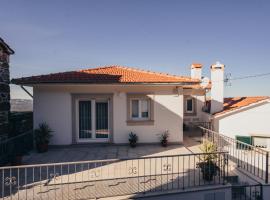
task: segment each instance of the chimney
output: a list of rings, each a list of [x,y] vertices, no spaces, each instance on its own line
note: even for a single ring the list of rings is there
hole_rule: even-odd
[[[198,79],[200,79],[201,81],[202,75],[202,64],[197,63],[193,63],[191,66],[191,78]]]
[[[15,52],[6,44],[2,38],[0,38],[0,136],[3,135],[8,134],[8,118],[10,110],[10,90],[9,83],[10,79],[9,68],[9,56]]]
[[[211,67],[211,80],[212,84],[211,93],[211,114],[222,111],[223,110],[224,96],[224,71],[225,65],[220,63],[221,62],[216,62],[216,64],[213,64]]]

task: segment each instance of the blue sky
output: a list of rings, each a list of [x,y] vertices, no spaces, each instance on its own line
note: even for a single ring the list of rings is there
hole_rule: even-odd
[[[32,0],[24,1],[2,0],[0,16],[0,36],[7,41],[16,53],[11,58],[11,78],[17,77],[80,69],[83,68],[114,64],[138,67],[144,69],[183,75],[189,75],[191,62],[199,62],[204,65],[203,74],[209,77],[210,65],[218,60],[226,65],[226,73],[231,73],[233,77],[270,72],[270,1],[253,1],[243,0],[233,1],[199,0],[195,1],[191,0],[122,0],[92,1],[88,0],[72,1],[64,0],[55,1],[51,0],[41,1]],[[259,78],[233,81],[231,86],[225,88],[226,96],[270,95],[270,76]],[[11,86],[11,98],[29,98],[19,87]]]

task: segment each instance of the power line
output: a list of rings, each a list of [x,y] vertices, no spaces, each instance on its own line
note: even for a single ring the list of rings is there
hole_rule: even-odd
[[[241,76],[233,78],[229,78],[231,77],[231,74],[227,74],[225,79],[221,80],[213,81],[211,82],[222,82],[220,81],[225,82],[227,82],[237,80],[241,80],[245,79],[254,78],[266,76],[270,76],[270,72],[266,72],[268,73],[264,73],[252,75]]]

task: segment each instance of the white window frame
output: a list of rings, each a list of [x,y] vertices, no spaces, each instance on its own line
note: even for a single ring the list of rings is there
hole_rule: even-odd
[[[145,120],[149,120],[150,118],[151,112],[151,108],[150,99],[148,98],[130,98],[130,107],[129,105],[130,113],[130,118],[131,120],[135,120],[136,122],[136,120],[140,121]],[[132,101],[134,100],[138,100],[139,104],[138,106],[139,110],[138,113],[139,111],[139,116],[137,117],[133,117],[132,114]],[[146,100],[147,101],[148,111],[148,117],[142,117],[142,104],[141,102]]]
[[[194,103],[194,98],[190,97],[188,98],[186,98],[185,103],[186,107],[185,105],[185,113],[194,113],[194,106],[195,108]],[[192,111],[188,110],[188,100],[192,100],[192,110],[190,110]]]

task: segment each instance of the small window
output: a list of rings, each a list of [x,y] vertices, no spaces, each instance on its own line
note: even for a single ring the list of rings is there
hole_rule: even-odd
[[[186,99],[186,106],[185,109],[186,107],[185,112],[188,113],[194,113],[194,99],[193,98],[190,98]]]
[[[131,102],[131,118],[136,120],[144,119],[148,119],[149,117],[150,104],[150,100],[148,99],[132,99]]]

